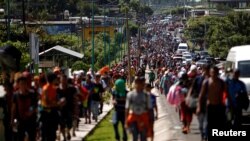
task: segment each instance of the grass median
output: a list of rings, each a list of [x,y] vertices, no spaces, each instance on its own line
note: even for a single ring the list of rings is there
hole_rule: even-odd
[[[109,113],[97,126],[93,132],[88,135],[84,141],[114,141],[116,140],[115,137],[113,125],[111,120],[112,120],[113,111]],[[122,135],[122,129],[121,124],[119,124],[119,128],[120,136],[122,137],[123,133]]]

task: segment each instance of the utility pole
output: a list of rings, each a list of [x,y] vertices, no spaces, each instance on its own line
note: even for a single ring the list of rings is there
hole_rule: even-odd
[[[127,44],[128,58],[128,79],[129,83],[128,83],[130,86],[131,82],[131,59],[130,52],[129,37],[129,32],[128,17],[128,8],[126,11],[126,32]]]
[[[95,58],[94,49],[95,48],[94,45],[95,45],[94,42],[95,35],[93,34],[95,34],[94,31],[94,0],[92,0],[92,59],[91,60],[92,64],[91,67],[93,72],[94,70],[94,65],[95,59],[94,56]]]
[[[107,63],[106,50],[106,24],[105,11],[105,6],[103,6],[103,10],[104,20],[104,32],[103,36],[104,40],[103,38],[104,42],[104,62],[105,66]]]
[[[138,70],[140,66],[140,61],[141,47],[141,34],[140,23],[139,21],[138,30],[138,63],[139,61],[138,66]]]
[[[81,45],[82,50],[81,48],[82,52],[84,52],[84,28],[83,21],[84,23],[83,19],[83,15],[82,8],[81,9],[81,17],[80,21],[81,27],[81,41],[82,47]],[[81,4],[82,4],[82,3],[81,2]]]
[[[7,0],[7,39],[10,40],[10,0]]]
[[[24,32],[25,36],[27,32],[26,31],[26,19],[25,15],[26,17],[25,10],[26,12],[25,4],[25,0],[22,0],[22,11],[23,15],[22,18],[24,30]],[[8,1],[9,1],[10,0],[8,0]]]

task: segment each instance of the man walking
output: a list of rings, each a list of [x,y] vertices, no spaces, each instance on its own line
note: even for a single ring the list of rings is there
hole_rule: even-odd
[[[127,93],[126,88],[125,81],[122,79],[117,79],[115,82],[115,88],[113,92],[112,93],[113,96],[112,97],[115,110],[113,117],[113,126],[114,124],[115,137],[117,141],[120,141],[120,137],[118,127],[120,121],[122,125],[123,135],[123,141],[127,141],[127,135],[125,127],[125,106]]]
[[[132,91],[128,93],[126,101],[126,107],[125,105],[126,111],[126,125],[132,135],[132,137],[133,141],[138,141],[138,140],[140,136],[140,141],[146,141],[147,139],[147,137],[151,137],[153,135],[147,134],[150,133],[149,127],[150,129],[149,118],[149,113],[152,106],[151,105],[150,97],[149,97],[147,93],[144,92],[145,84],[145,78],[143,77],[136,77],[135,80],[135,89]]]
[[[201,93],[199,97],[199,101],[197,109],[197,113],[200,113],[201,111],[201,104],[202,106],[204,100],[206,101],[207,105],[207,110],[208,130],[208,139],[211,137],[212,133],[212,129],[216,129],[221,130],[225,129],[225,124],[226,126],[225,120],[226,122],[225,110],[225,106],[223,102],[223,95],[226,90],[226,87],[225,82],[218,77],[219,73],[219,69],[216,67],[214,67],[210,69],[210,78],[203,82],[201,90]]]
[[[228,108],[232,107],[232,116],[231,123],[234,129],[240,129],[242,121],[242,110],[244,109],[248,109],[249,103],[249,101],[245,84],[240,79],[239,81],[240,71],[238,70],[234,70],[232,75],[232,79],[231,80],[227,80],[228,87],[228,91],[230,96],[232,100],[232,103],[228,103],[230,104]]]
[[[102,97],[103,92],[104,94],[104,89],[102,84],[101,83],[101,76],[98,72],[95,77],[95,80],[92,94],[91,95],[91,105],[93,117],[93,118],[97,123],[99,112],[99,107]]]

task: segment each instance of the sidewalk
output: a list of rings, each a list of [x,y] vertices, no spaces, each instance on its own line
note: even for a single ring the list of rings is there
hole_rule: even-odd
[[[82,141],[90,132],[91,134],[91,130],[92,132],[98,124],[102,121],[111,110],[113,108],[112,104],[106,105],[108,104],[104,104],[103,111],[103,113],[102,114],[98,116],[98,120],[97,124],[96,122],[92,120],[92,123],[90,124],[85,124],[85,119],[83,118],[79,119],[81,120],[79,125],[79,129],[80,130],[76,131],[76,137],[72,137],[71,141]],[[62,141],[62,138],[61,139]]]

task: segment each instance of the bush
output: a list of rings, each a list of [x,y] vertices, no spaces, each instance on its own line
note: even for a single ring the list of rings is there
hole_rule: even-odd
[[[90,67],[91,66],[82,62],[84,61],[76,61],[73,65],[72,63],[72,68],[71,66],[72,71],[85,70],[85,71],[89,69]]]

